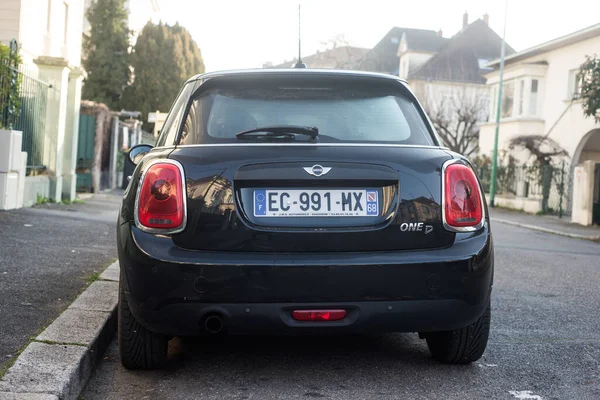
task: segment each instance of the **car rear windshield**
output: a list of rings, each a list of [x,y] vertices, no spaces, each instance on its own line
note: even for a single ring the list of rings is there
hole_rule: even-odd
[[[319,128],[317,142],[326,143],[342,142],[432,145],[433,141],[417,105],[403,93],[405,89],[397,82],[384,80],[338,79],[278,79],[234,80],[221,83],[213,82],[191,99],[178,142],[183,145],[239,142],[235,135],[246,130],[272,126],[291,125]],[[311,140],[306,136],[296,138],[297,142]]]

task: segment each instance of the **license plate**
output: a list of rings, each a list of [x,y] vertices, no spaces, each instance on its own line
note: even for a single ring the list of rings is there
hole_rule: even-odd
[[[254,217],[359,217],[363,216],[374,217],[379,215],[378,191],[371,189],[325,190],[272,190],[263,189],[254,191]]]

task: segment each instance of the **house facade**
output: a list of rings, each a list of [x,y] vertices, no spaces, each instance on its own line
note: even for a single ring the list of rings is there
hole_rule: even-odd
[[[31,130],[23,129],[23,142],[36,147],[33,153],[30,148],[24,148],[28,153],[28,170],[32,176],[28,176],[25,183],[25,194],[29,193],[29,197],[25,199],[25,204],[31,204],[38,195],[57,201],[75,198],[76,177],[75,173],[80,102],[83,73],[81,66],[81,55],[84,0],[1,0],[0,5],[0,42],[7,45],[15,38],[23,61],[22,69],[23,79],[37,84],[40,88],[37,93],[24,93],[20,95],[37,99],[37,104],[42,101],[44,121],[34,121],[30,124]],[[27,107],[28,101],[24,101],[23,114],[32,112]],[[34,112],[30,118],[39,118]],[[35,129],[42,129],[38,133]]]
[[[525,135],[540,135],[556,142],[567,154],[569,187],[576,185],[574,172],[577,166],[586,162],[600,162],[600,125],[592,118],[586,118],[583,113],[581,101],[578,97],[579,89],[578,71],[587,56],[597,55],[600,50],[600,23],[573,33],[510,55],[505,58],[498,147],[500,153],[510,152],[509,143],[515,137]],[[492,70],[486,74],[488,90],[493,100],[490,104],[488,122],[481,125],[479,141],[480,153],[491,156],[493,152],[497,103],[496,99],[499,88],[499,60],[493,60],[485,65]],[[519,163],[526,164],[531,162],[531,156],[525,152],[513,153]],[[575,213],[577,206],[571,189],[565,194]]]
[[[83,20],[83,0],[1,0],[0,5],[0,42],[7,45],[14,37],[20,46],[20,53],[25,64],[34,64],[34,60],[41,56],[60,58],[64,59],[70,66],[79,66],[81,57],[81,35]]]
[[[596,132],[600,127],[593,119],[584,116],[578,94],[579,90],[577,76],[580,67],[587,57],[598,53],[600,49],[600,23],[593,26],[506,57],[505,64],[499,136],[499,149],[508,149],[509,140],[518,135],[546,135],[557,142],[568,152],[573,164],[578,164],[586,160],[600,161],[600,132]],[[483,154],[492,155],[497,104],[495,100],[490,106],[488,123],[481,125],[480,148]],[[496,98],[499,88],[499,60],[494,60],[486,65],[493,70],[486,74],[488,88],[492,97]]]
[[[464,13],[462,19],[462,27],[459,32],[450,38],[444,37],[442,31],[394,27],[370,50],[356,64],[354,69],[391,74],[407,80],[415,94],[430,116],[435,116],[449,125],[455,123],[454,118],[460,113],[468,112],[473,114],[477,123],[487,121],[491,98],[484,74],[492,70],[484,64],[500,56],[502,39],[489,27],[489,17],[486,13],[483,18],[470,23],[468,14]],[[458,135],[460,144],[449,143],[442,134],[441,139],[450,147],[463,153],[476,154],[478,143],[478,126],[469,122],[466,127],[467,132]],[[511,54],[515,51],[507,44],[506,53]],[[462,136],[468,136],[468,140],[463,144]]]
[[[443,37],[441,31],[397,27],[393,27],[377,44],[364,55],[356,65],[356,69],[367,71],[385,73],[406,78],[410,70],[416,68],[436,53],[444,44],[448,39]]]
[[[409,68],[405,75],[408,82],[434,122],[442,139],[446,141],[446,145],[468,156],[476,156],[478,141],[476,137],[479,123],[487,121],[491,99],[484,74],[490,70],[485,64],[500,56],[502,40],[489,26],[489,19],[487,15],[469,24],[468,14],[464,13],[462,30],[446,41],[441,48],[434,54],[428,57],[424,61],[413,66],[408,63]],[[400,67],[401,77],[404,71],[403,64],[405,56],[401,45]],[[515,51],[507,44],[506,49],[507,54],[511,54]],[[442,130],[452,127],[457,132],[442,132]],[[465,121],[456,121],[460,117]]]
[[[410,73],[417,69],[437,53],[449,39],[442,36],[442,32],[440,29],[433,37],[432,31],[410,30],[406,30],[402,32],[401,40],[398,47],[397,54],[399,62],[398,67],[398,76],[403,79],[407,79]]]

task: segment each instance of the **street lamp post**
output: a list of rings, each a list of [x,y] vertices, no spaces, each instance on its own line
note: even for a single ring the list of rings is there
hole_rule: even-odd
[[[496,188],[497,166],[499,133],[500,118],[501,114],[503,83],[504,62],[505,54],[505,47],[506,25],[508,4],[508,0],[506,0],[505,7],[504,30],[502,40],[500,62],[500,70],[499,85],[497,105],[496,116],[496,122],[492,163],[490,194],[490,206],[495,208],[495,196]]]

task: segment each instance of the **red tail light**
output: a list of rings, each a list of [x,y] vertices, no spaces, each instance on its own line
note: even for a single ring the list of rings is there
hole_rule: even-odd
[[[343,320],[346,316],[346,310],[341,310],[338,309],[334,310],[296,310],[292,312],[292,318],[297,321],[310,322],[315,322],[338,321]]]
[[[443,188],[444,204],[443,211],[444,225],[447,229],[455,231],[471,231],[481,227],[483,220],[483,210],[482,197],[479,184],[474,172],[469,166],[461,163],[454,162],[446,165],[444,171],[444,184]]]
[[[143,173],[138,190],[135,213],[136,223],[139,228],[148,232],[163,233],[175,233],[185,229],[185,196],[183,180],[183,170],[180,164],[171,160],[157,160],[149,165]]]

